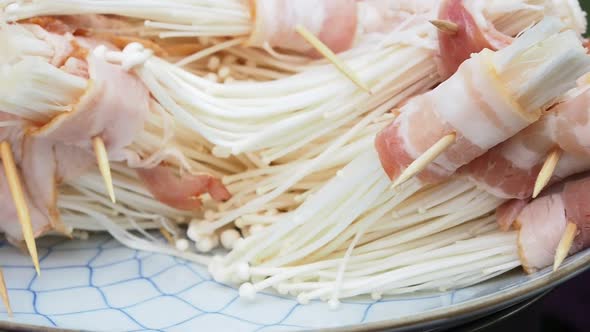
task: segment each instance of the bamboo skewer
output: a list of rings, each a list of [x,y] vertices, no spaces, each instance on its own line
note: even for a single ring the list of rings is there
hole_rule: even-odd
[[[36,271],[40,276],[40,270],[37,249],[30,215],[23,189],[14,160],[12,150],[10,144],[4,140],[0,145],[0,154],[6,174],[7,181],[15,204],[19,221],[21,224],[23,235],[25,242],[34,264]]]
[[[93,145],[96,156],[99,169],[101,174],[103,178],[110,198],[113,203],[116,203],[112,178],[108,156],[104,142],[101,137],[95,137],[93,140]]]
[[[567,225],[563,235],[557,247],[554,260],[553,271],[556,271],[567,256],[572,245],[574,239],[577,233],[577,228],[576,224],[575,224],[570,221]]]
[[[2,269],[0,269],[0,295],[7,311],[8,315],[11,317],[13,316],[13,312],[10,303],[7,289],[4,276]]]
[[[308,30],[304,26],[299,25],[294,29],[310,44],[323,56],[329,61],[344,75],[348,78],[356,85],[362,90],[370,94],[371,92],[369,88],[365,85],[354,71],[350,68],[341,60],[322,42]]]
[[[159,230],[160,232],[169,244],[174,245],[175,241],[173,236],[172,235],[166,228],[162,227]]]
[[[457,24],[451,21],[434,19],[435,20],[430,20],[429,22],[433,25],[440,31],[447,34],[454,35],[458,32],[458,28],[459,28]]]
[[[439,156],[443,153],[454,143],[456,138],[456,134],[452,133],[447,135],[443,137],[433,145],[419,157],[412,162],[402,173],[396,180],[391,187],[392,189],[402,184],[418,174],[422,171],[433,161]]]
[[[563,151],[559,148],[554,148],[547,157],[540,171],[536,180],[532,197],[536,198],[549,182],[558,163],[560,159]]]

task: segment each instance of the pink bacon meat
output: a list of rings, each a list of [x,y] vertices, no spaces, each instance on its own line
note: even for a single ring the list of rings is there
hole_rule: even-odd
[[[525,129],[507,141],[495,147],[460,170],[461,174],[466,174],[475,184],[498,197],[515,199],[504,204],[497,212],[497,219],[501,229],[507,230],[532,194],[536,178],[547,155],[554,149],[561,149],[562,155],[550,182],[557,182],[567,177],[590,169],[590,148],[587,143],[590,139],[590,85],[578,89],[578,94],[557,105],[538,122]]]
[[[29,177],[23,170],[27,168],[25,160],[30,159],[26,149],[25,143],[27,139],[24,135],[24,129],[20,126],[6,127],[0,130],[0,141],[5,141],[11,144],[15,162],[21,166],[21,181],[26,180],[23,190],[25,201],[28,207],[34,235],[39,236],[50,230],[54,230],[66,234],[70,233],[59,217],[53,218],[50,212],[56,210],[55,204],[45,209],[38,198],[48,192],[54,192],[56,187],[48,187],[46,179],[42,178],[43,174],[38,177]],[[16,245],[23,240],[23,236],[16,209],[7,181],[3,165],[0,163],[0,202],[2,202],[2,208],[0,214],[0,230],[5,233],[9,241]],[[16,116],[0,112],[0,120],[5,121],[11,121],[18,120]],[[36,155],[37,160],[46,167],[38,170],[44,171],[50,168],[51,164],[45,165],[46,161],[41,159],[44,155]]]
[[[182,210],[197,210],[202,206],[198,196],[208,191],[212,197],[219,201],[224,201],[232,197],[220,180],[208,175],[176,175],[171,167],[160,166],[152,169],[139,169],[136,171],[148,189],[157,200],[172,207]]]
[[[527,205],[518,216],[517,221],[520,227],[518,241],[519,255],[525,271],[530,273],[553,264],[555,253],[568,222],[572,222],[577,226],[578,232],[574,239],[574,243],[569,253],[572,254],[590,246],[590,188],[590,177],[586,175],[580,179],[571,180],[553,189],[553,193],[537,198]]]
[[[487,27],[483,27],[477,23],[467,6],[468,3],[462,0],[443,0],[440,5],[438,19],[454,23],[457,27],[456,33],[451,33],[440,31],[438,33],[439,47],[439,72],[443,78],[448,78],[458,69],[461,63],[469,58],[472,53],[476,53],[484,49],[498,50],[512,43],[512,38],[496,30],[493,25],[489,21]]]
[[[82,149],[81,155],[86,155],[92,153],[92,138],[101,137],[107,149],[111,161],[126,161],[131,152],[126,149],[141,131],[149,110],[150,97],[148,91],[138,79],[125,71],[119,66],[108,63],[91,55],[87,59],[89,70],[90,86],[75,106],[73,111],[59,115],[46,125],[37,129],[33,133],[34,137]],[[162,166],[152,170],[138,169],[139,176],[145,180],[145,185],[156,198],[173,207],[188,210],[194,210],[200,206],[199,195],[213,190],[212,197],[220,199],[227,199],[229,194],[219,181],[208,175],[192,175],[173,182],[168,172],[161,172]],[[171,196],[163,193],[176,193]]]
[[[0,202],[2,202],[2,207],[0,210],[0,220],[3,220],[0,224],[0,229],[6,236],[10,242],[18,246],[19,242],[24,240],[21,226],[19,222],[17,213],[8,184],[3,165],[0,164]],[[52,229],[60,229],[48,219],[46,215],[39,210],[33,203],[29,191],[25,191],[25,201],[28,206],[34,237],[40,236]]]
[[[261,46],[267,43],[272,46],[304,53],[312,52],[313,48],[296,32],[296,25],[302,25],[315,35],[334,52],[340,52],[346,50],[352,46],[355,36],[357,25],[357,6],[355,0],[301,0],[297,1],[283,0],[249,0],[251,13],[254,23],[253,30],[248,41],[248,45]]]
[[[524,268],[528,273],[532,273],[537,269],[550,265],[553,261],[556,249],[567,224],[565,209],[563,200],[560,194],[547,195],[533,201],[524,208],[519,215],[517,221],[519,225],[518,246],[521,262]]]
[[[383,167],[390,178],[395,179],[413,161],[444,136],[453,133],[457,134],[455,143],[418,175],[420,180],[430,183],[441,181],[453,174],[456,170],[484,153],[493,146],[518,132],[536,120],[538,116],[537,112],[526,113],[510,94],[495,72],[488,58],[489,52],[483,52],[463,63],[455,74],[432,91],[412,99],[400,110],[400,116],[377,136],[375,144]]]
[[[84,172],[95,163],[92,142],[93,138],[100,137],[104,142],[108,152],[109,159],[113,161],[128,161],[131,166],[142,158],[127,148],[142,130],[152,101],[148,91],[138,78],[130,74],[117,65],[113,65],[98,57],[88,54],[90,50],[101,44],[106,44],[109,48],[114,49],[113,45],[96,40],[72,35],[68,32],[64,35],[47,32],[39,26],[28,25],[29,29],[43,36],[50,34],[55,41],[66,40],[62,44],[70,46],[67,52],[60,55],[63,70],[88,79],[88,85],[84,94],[71,106],[72,111],[57,115],[46,124],[30,124],[23,143],[22,172],[26,180],[25,185],[33,192],[32,201],[53,223],[59,221],[59,215],[56,207],[57,197],[56,186],[65,179],[72,179]],[[191,199],[192,205],[180,203],[172,199],[165,199],[164,203],[174,206],[193,210],[201,203],[194,197],[213,190],[213,198],[225,199],[229,194],[219,181],[206,174],[193,175],[189,177],[183,177],[181,181],[171,181],[167,173],[142,171],[151,175],[146,185],[157,198],[162,196],[157,194],[163,190],[154,187],[154,183],[166,184],[166,191],[180,193],[190,193],[190,197],[175,196],[175,200]],[[51,26],[61,26],[53,22]]]

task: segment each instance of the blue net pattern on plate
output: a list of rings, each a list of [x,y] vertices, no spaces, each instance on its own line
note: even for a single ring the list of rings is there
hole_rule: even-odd
[[[288,331],[324,327],[335,327],[398,318],[463,302],[518,283],[522,276],[503,278],[501,283],[495,282],[493,287],[485,284],[454,292],[383,299],[379,301],[363,299],[343,301],[339,309],[333,311],[324,303],[317,301],[302,306],[294,299],[269,293],[259,293],[254,301],[240,300],[236,288],[213,281],[204,267],[165,255],[137,251],[125,247],[106,235],[96,235],[85,241],[72,241],[60,238],[45,238],[38,242],[42,276],[36,276],[29,257],[4,242],[0,243],[0,264],[3,268],[14,313],[13,321],[37,325],[90,330],[126,330],[186,331],[199,328],[208,331]],[[0,319],[8,319],[4,307],[0,305]]]

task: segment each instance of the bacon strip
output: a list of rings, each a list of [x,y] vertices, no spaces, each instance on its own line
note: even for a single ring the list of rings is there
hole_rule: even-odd
[[[133,142],[133,140],[143,128],[143,124],[149,111],[149,92],[137,78],[122,70],[120,66],[113,65],[101,59],[92,56],[88,58],[90,77],[90,86],[72,111],[58,115],[47,124],[31,132],[35,137],[48,139],[83,148],[92,152],[92,139],[97,136],[103,139],[108,150],[110,159],[115,160],[121,160],[123,154],[122,150]]]
[[[590,84],[580,89],[577,96],[572,97],[555,107],[539,121],[488,152],[460,170],[479,186],[498,197],[506,198],[525,199],[531,196],[536,178],[546,157],[552,149],[557,148],[562,149],[563,153],[551,182],[556,182],[571,175],[590,169],[590,113]]]
[[[24,240],[16,209],[12,197],[5,174],[4,167],[0,163],[0,200],[1,204],[0,213],[0,230],[5,233],[9,241],[15,245]],[[25,189],[25,198],[30,214],[34,237],[40,236],[52,229],[52,223],[32,202],[30,192]]]
[[[175,208],[182,210],[198,210],[201,206],[200,196],[205,193],[209,193],[213,198],[219,201],[224,201],[232,197],[220,180],[208,175],[176,175],[172,168],[165,166],[160,166],[152,169],[138,169],[137,173],[153,196],[161,202]]]
[[[539,269],[552,264],[557,246],[565,229],[567,222],[564,203],[561,195],[559,194],[544,196],[535,200],[525,207],[518,217],[517,221],[520,227],[518,238],[518,251],[523,267],[527,273],[531,273]]]
[[[23,148],[23,141],[25,140],[23,128],[19,126],[13,127],[0,128],[0,141],[6,141],[11,144],[16,164],[21,166],[21,179],[26,183],[23,189],[25,196],[25,201],[29,209],[34,235],[39,236],[48,231],[53,229],[67,233],[64,225],[58,220],[54,222],[49,218],[49,214],[38,208],[35,201],[35,195],[46,190],[45,183],[37,183],[36,179],[30,178],[22,169],[23,160],[26,159],[26,153]],[[16,209],[7,181],[3,166],[0,163],[0,203],[2,206],[0,210],[0,230],[5,233],[10,241],[15,244],[23,240],[23,236]],[[0,112],[0,121],[10,121],[17,120],[16,116],[9,114]],[[46,160],[38,159],[41,164],[45,164]]]
[[[90,55],[88,51],[102,43],[96,40],[76,36],[74,46],[61,69],[89,79],[88,87],[82,96],[72,98],[72,111],[59,114],[47,123],[29,127],[24,138],[22,164],[25,184],[32,194],[31,201],[56,229],[61,223],[57,206],[57,185],[64,180],[72,179],[86,171],[95,163],[92,143],[93,137],[101,137],[105,143],[110,161],[127,161],[129,165],[138,166],[141,156],[136,152],[128,149],[144,128],[144,123],[151,108],[150,103],[154,102],[151,98],[148,91],[138,78],[123,70],[120,66],[109,63],[103,59]],[[146,182],[146,186],[162,201],[174,207],[191,210],[201,206],[197,196],[208,191],[215,199],[228,199],[229,193],[218,180],[206,175],[190,175],[174,181],[173,173],[163,172],[167,167],[139,170]],[[175,198],[170,199],[170,191],[181,195],[185,193],[190,194],[190,200],[182,202]],[[34,30],[44,30],[37,26]],[[81,58],[73,58],[74,53]]]
[[[492,147],[510,137],[536,120],[539,115],[535,112],[526,114],[506,89],[488,60],[489,52],[483,52],[462,63],[456,74],[430,92],[414,98],[401,108],[399,117],[377,136],[375,145],[380,157],[382,165],[390,178],[394,179],[414,160],[444,136],[452,133],[456,133],[456,142],[430,165],[418,176],[422,181],[431,183],[445,179],[461,167],[484,153]]]
[[[515,199],[506,202],[498,207],[496,210],[496,219],[499,226],[502,231],[508,231],[512,226],[519,215],[526,206],[528,204],[528,200]]]
[[[566,214],[569,221],[576,224],[578,232],[576,236],[570,253],[574,253],[586,248],[590,247],[590,176],[579,180],[567,182],[564,187],[562,195],[565,205]]]
[[[355,0],[301,0],[297,1],[283,0],[249,0],[254,27],[247,44],[253,46],[262,46],[266,43],[272,46],[304,53],[313,51],[312,47],[295,31],[296,25],[302,25],[315,35],[334,52],[341,52],[351,47],[354,40],[357,26],[357,8]]]
[[[466,5],[463,0],[443,0],[440,5],[439,10],[439,19],[449,21],[457,25],[458,29],[455,34],[451,34],[439,31],[438,33],[440,62],[439,67],[439,72],[443,78],[448,78],[459,68],[460,64],[466,60],[473,54],[485,49],[497,50],[509,45],[512,41],[512,37],[504,34],[496,30],[489,21],[486,27],[479,26]]]
[[[58,193],[57,187],[65,180],[77,177],[91,169],[95,162],[94,156],[85,150],[74,146],[69,146],[46,139],[41,139],[28,136],[24,138],[23,149],[23,155],[21,166],[24,182],[30,194],[31,202],[49,222],[52,229],[62,233],[69,234],[61,219],[57,205]]]
[[[590,198],[590,176],[586,175],[579,179],[573,179],[553,188],[552,193],[541,197],[534,200],[525,207],[518,217],[517,221],[520,226],[518,241],[519,255],[526,272],[530,273],[550,265],[553,263],[555,253],[568,221],[576,224],[578,231],[574,239],[574,243],[569,253],[573,254],[590,246]]]

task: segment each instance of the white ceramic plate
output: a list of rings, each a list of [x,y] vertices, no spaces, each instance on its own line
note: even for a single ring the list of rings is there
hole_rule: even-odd
[[[15,313],[13,318],[8,318],[3,306],[0,310],[0,325],[24,324],[72,329],[120,331],[145,330],[180,331],[285,331],[327,328],[363,329],[412,326],[419,324],[438,322],[508,304],[533,294],[564,280],[583,270],[590,262],[590,250],[568,259],[556,274],[546,270],[530,276],[517,272],[499,277],[479,285],[451,292],[390,298],[376,301],[366,298],[344,301],[339,310],[330,310],[326,303],[314,302],[308,305],[299,305],[295,300],[270,293],[259,294],[254,302],[239,299],[236,289],[213,281],[204,267],[166,256],[128,249],[109,237],[96,235],[87,241],[70,241],[59,238],[49,238],[38,241],[42,276],[37,278],[28,257],[3,242],[0,248],[0,264],[4,270],[12,306]]]

